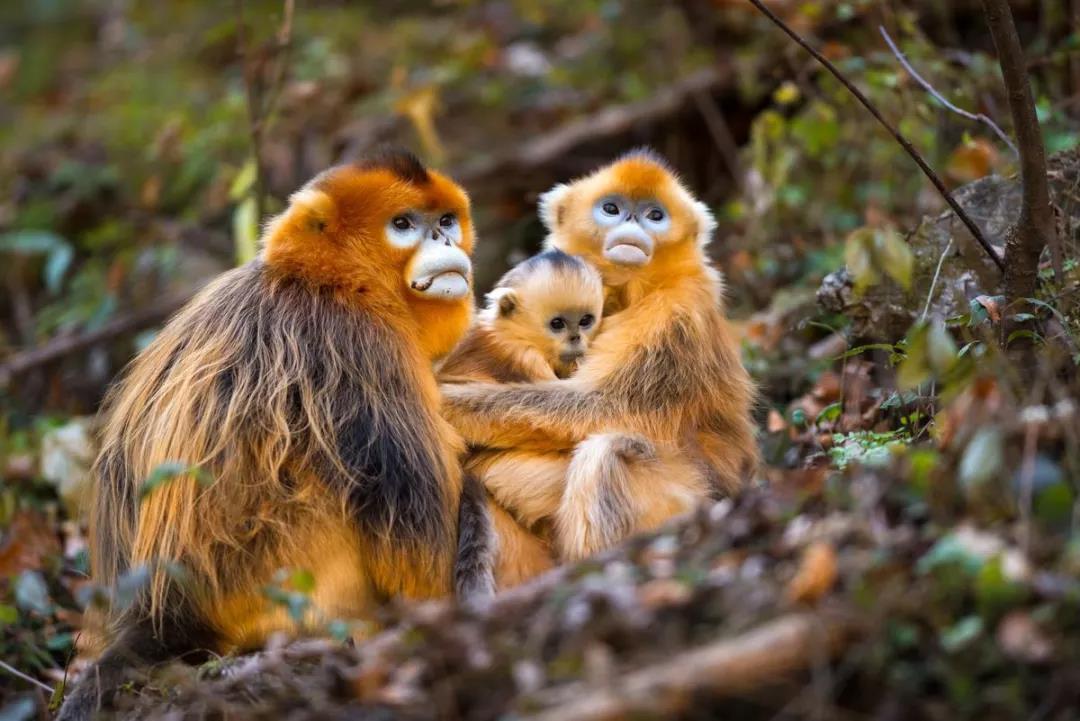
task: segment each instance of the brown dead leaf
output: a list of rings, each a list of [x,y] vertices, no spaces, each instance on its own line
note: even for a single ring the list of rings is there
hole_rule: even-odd
[[[986,138],[976,138],[957,147],[949,157],[946,168],[947,173],[955,180],[965,183],[974,181],[987,175],[999,164],[1000,158],[996,148]]]
[[[685,604],[691,596],[691,591],[684,583],[671,579],[656,579],[643,584],[638,591],[639,599],[644,607],[654,609]]]
[[[999,300],[992,296],[984,295],[978,295],[975,299],[987,312],[992,322],[996,323],[1001,321],[1002,313]]]
[[[798,571],[787,587],[787,598],[794,603],[811,603],[817,601],[832,589],[838,576],[836,551],[829,542],[819,541],[809,545],[803,554]]]
[[[787,429],[787,423],[782,414],[775,409],[770,409],[767,416],[766,428],[769,433],[777,433]]]
[[[41,568],[45,559],[60,553],[59,540],[42,514],[34,511],[19,510],[14,516],[4,537],[4,541],[0,548],[0,577],[15,575],[23,571]]]

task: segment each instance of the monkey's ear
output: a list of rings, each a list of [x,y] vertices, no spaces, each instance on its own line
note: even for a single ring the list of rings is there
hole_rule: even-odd
[[[697,244],[699,247],[704,248],[712,241],[714,231],[717,227],[717,223],[710,209],[703,203],[695,199],[690,198],[690,202],[691,212],[694,218],[696,226]]]
[[[287,215],[291,218],[298,228],[312,232],[322,233],[336,221],[336,205],[330,195],[324,191],[313,188],[304,188],[293,194],[290,198],[290,205]]]
[[[568,184],[558,184],[540,196],[538,202],[538,209],[541,220],[549,231],[554,231],[564,222],[571,189]]]
[[[488,307],[496,310],[498,317],[506,318],[512,316],[517,309],[519,303],[517,294],[512,288],[504,287],[498,287],[487,293]]]

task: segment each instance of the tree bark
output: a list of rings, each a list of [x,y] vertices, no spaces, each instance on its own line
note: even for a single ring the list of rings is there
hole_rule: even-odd
[[[1045,153],[1041,130],[1037,117],[1025,59],[1008,0],[983,0],[983,6],[997,52],[1019,149],[1023,198],[1020,215],[1007,237],[1005,247],[1005,295],[1010,308],[1015,314],[1020,300],[1034,296],[1037,284],[1038,264],[1043,248],[1049,245],[1055,249],[1056,227],[1050,200]],[[1010,321],[1005,324],[1006,335],[1022,328],[1022,324]]]

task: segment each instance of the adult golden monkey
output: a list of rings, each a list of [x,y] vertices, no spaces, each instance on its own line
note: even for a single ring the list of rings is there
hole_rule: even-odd
[[[613,544],[632,532],[652,528],[707,498],[736,491],[758,460],[752,420],[753,384],[740,362],[738,345],[721,310],[722,279],[704,255],[715,224],[707,208],[690,195],[664,161],[650,151],[635,151],[577,181],[556,187],[541,198],[540,213],[550,232],[547,246],[588,259],[601,271],[608,298],[602,329],[575,375],[568,380],[526,384],[475,383],[443,386],[444,413],[470,444],[513,451],[491,453],[492,463],[477,470],[491,494],[527,527],[553,514],[555,543],[562,559],[577,559]]]
[[[97,462],[91,523],[92,568],[95,581],[109,588],[128,570],[146,565],[151,580],[131,605],[106,609],[103,626],[110,645],[64,704],[60,719],[85,719],[105,704],[132,668],[199,652],[219,653],[260,645],[271,632],[293,628],[286,614],[262,594],[278,569],[308,568],[316,578],[311,604],[321,618],[365,618],[388,597],[427,598],[451,593],[463,484],[458,458],[464,444],[441,416],[431,360],[446,353],[468,327],[472,312],[470,253],[474,244],[468,198],[459,186],[400,151],[328,170],[292,196],[288,209],[268,226],[259,258],[218,278],[177,314],[133,363],[106,402],[103,448]],[[143,482],[163,463],[197,467],[213,480],[207,485],[188,472],[142,496]],[[469,522],[465,558],[482,550],[475,522]],[[183,568],[183,581],[166,571],[168,563]],[[475,505],[479,492],[465,495]]]

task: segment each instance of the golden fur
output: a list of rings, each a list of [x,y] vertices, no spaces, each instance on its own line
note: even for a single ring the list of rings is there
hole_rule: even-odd
[[[93,580],[108,588],[138,565],[151,569],[150,582],[131,605],[109,607],[104,623],[115,644],[89,676],[113,682],[126,656],[148,663],[201,647],[217,653],[261,644],[270,632],[295,630],[283,610],[268,602],[263,592],[278,569],[307,569],[314,573],[313,614],[320,618],[369,619],[376,605],[388,597],[433,598],[451,593],[462,477],[458,457],[464,448],[460,438],[439,414],[439,394],[430,362],[454,345],[471,320],[472,298],[432,301],[409,292],[407,279],[413,251],[387,244],[383,229],[395,214],[409,208],[456,213],[461,225],[461,250],[472,252],[468,197],[457,185],[405,154],[389,154],[361,164],[341,166],[322,174],[293,196],[288,210],[269,224],[259,258],[216,279],[172,319],[109,394],[91,518]],[[200,468],[200,473],[185,473],[142,496],[142,483],[165,463]],[[65,705],[65,718],[85,718],[99,700],[92,689]]]
[[[535,383],[443,385],[444,413],[470,444],[500,451],[479,468],[484,484],[497,500],[526,526],[544,517],[555,517],[560,557],[578,559],[616,542],[629,533],[652,528],[706,498],[736,492],[758,461],[751,416],[754,387],[739,358],[738,345],[722,311],[723,282],[704,254],[715,225],[707,209],[688,192],[663,162],[648,153],[634,153],[573,183],[557,187],[542,198],[541,214],[550,231],[548,246],[588,259],[602,272],[608,299],[603,329],[575,375],[567,380]],[[671,217],[647,264],[632,268],[609,261],[602,251],[605,234],[594,219],[593,207],[611,192],[635,201],[653,199],[666,207]]]
[[[604,299],[602,280],[598,272],[581,260],[557,251],[549,251],[519,264],[498,281],[487,297],[487,304],[467,336],[447,357],[439,369],[439,379],[444,382],[486,381],[495,383],[526,382],[554,379],[573,371],[560,357],[565,346],[548,329],[550,318],[584,313],[593,315],[597,321],[582,333],[581,353],[585,353],[591,340],[599,329]],[[553,566],[554,560],[544,528],[550,525],[552,518],[533,518],[528,521],[532,532],[528,532],[488,495],[486,501],[497,541],[494,575],[498,587],[512,586]],[[499,450],[475,450],[465,458],[465,469],[482,477],[507,453]],[[530,488],[529,478],[518,477],[515,484],[523,490]]]

